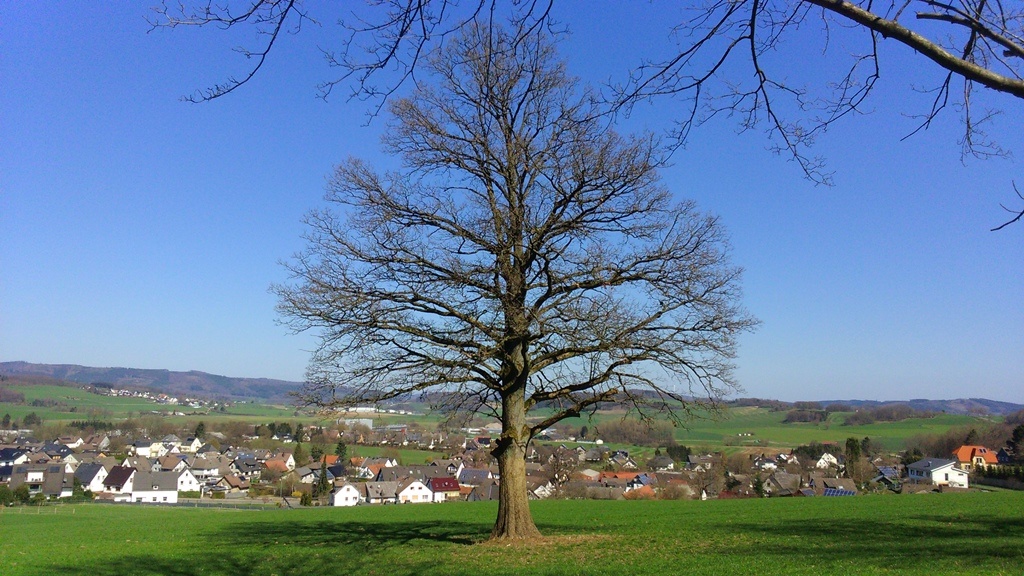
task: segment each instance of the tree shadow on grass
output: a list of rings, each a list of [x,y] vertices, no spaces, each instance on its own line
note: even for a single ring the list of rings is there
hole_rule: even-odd
[[[917,569],[926,570],[956,566],[999,571],[1024,565],[1024,518],[1010,519],[973,513],[969,515],[916,514],[893,519],[882,517],[874,519],[834,517],[779,522],[730,524],[729,528],[739,533],[756,534],[771,531],[771,544],[767,546],[757,540],[740,542],[725,546],[729,553],[785,558],[795,555],[825,563],[868,566],[881,569]]]
[[[180,548],[169,549],[167,553],[133,553],[131,549],[113,550],[105,559],[82,562],[62,561],[63,566],[53,567],[53,572],[67,575],[114,576],[128,575],[163,576],[277,574],[283,576],[321,576],[349,574],[395,576],[405,574],[480,575],[480,568],[470,569],[452,561],[450,556],[487,540],[492,524],[455,521],[381,521],[377,522],[303,519],[289,514],[269,522],[262,518],[252,521],[243,520],[213,531],[205,531],[198,525],[194,549],[185,555]]]

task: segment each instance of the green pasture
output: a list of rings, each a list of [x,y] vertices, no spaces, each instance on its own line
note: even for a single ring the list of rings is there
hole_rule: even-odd
[[[843,423],[848,414],[834,413],[825,423],[782,423],[787,412],[754,407],[728,408],[718,415],[699,411],[681,427],[677,428],[674,435],[676,442],[699,449],[734,451],[746,448],[760,448],[767,451],[788,449],[815,441],[843,443],[850,437],[861,438],[868,436],[894,452],[904,449],[909,439],[921,435],[942,433],[952,427],[985,426],[990,420],[974,416],[941,414],[934,417],[847,427]],[[208,426],[219,422],[240,421],[249,423],[284,422],[301,422],[307,425],[327,425],[334,421],[315,416],[295,415],[294,407],[247,402],[236,403],[224,411],[173,416],[172,411],[191,412],[195,409],[164,405],[138,398],[111,397],[90,393],[78,388],[46,385],[15,385],[9,387],[25,395],[26,405],[0,403],[0,414],[8,413],[19,422],[28,412],[35,412],[47,424],[87,419],[94,415],[100,419],[116,419],[160,413],[173,423],[189,426],[202,419]],[[353,418],[371,418],[375,425],[402,424],[418,424],[425,430],[435,430],[441,415],[426,413],[411,415],[375,414],[349,414]],[[583,426],[593,428],[625,416],[622,412],[600,412],[591,416],[565,420],[564,424],[576,430]],[[36,399],[60,401],[68,406],[56,408],[30,406]],[[630,449],[641,457],[648,457],[653,449],[617,446]],[[426,410],[425,406],[415,405],[417,411]],[[542,409],[536,416],[546,415]]]
[[[898,451],[905,448],[908,440],[918,435],[943,433],[953,426],[983,426],[991,422],[987,419],[974,416],[943,414],[930,418],[915,418],[897,422],[884,422],[861,426],[847,426],[843,424],[848,413],[833,413],[827,422],[818,424],[804,423],[783,423],[787,412],[755,407],[731,407],[718,414],[700,411],[675,430],[674,437],[677,443],[701,449],[730,451],[741,448],[762,447],[768,450],[782,450],[815,442],[835,442],[841,444],[849,437],[862,438],[867,436],[879,442],[889,450]],[[599,413],[587,418],[578,418],[566,420],[572,427],[600,427],[600,423],[623,418],[624,413]]]
[[[637,502],[543,501],[532,503],[535,520],[545,536],[544,540],[510,545],[484,542],[497,511],[494,502],[253,511],[90,504],[39,508],[25,507],[0,509],[0,563],[6,576],[58,574],[101,576],[128,575],[371,575],[589,574],[800,575],[890,575],[917,573],[933,575],[1020,574],[1024,561],[1024,495],[1017,492],[717,501],[641,501]]]
[[[680,444],[717,448],[733,446],[761,446],[769,448],[790,448],[814,441],[844,443],[847,438],[854,437],[859,439],[867,436],[879,442],[888,449],[895,451],[905,449],[908,439],[925,434],[940,434],[952,427],[982,425],[989,423],[980,417],[944,414],[929,418],[915,418],[897,422],[886,422],[860,426],[847,426],[843,424],[846,414],[832,414],[828,421],[820,424],[802,423],[783,423],[786,413],[757,408],[735,408],[728,411],[728,418],[721,420],[696,420],[689,423],[687,428],[678,430],[675,437]]]

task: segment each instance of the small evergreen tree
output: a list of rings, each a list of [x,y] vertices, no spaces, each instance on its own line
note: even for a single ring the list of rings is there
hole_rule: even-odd
[[[293,456],[295,463],[296,467],[305,465],[308,459],[305,451],[301,443],[297,443],[293,452]]]
[[[310,450],[310,454],[312,461],[317,462],[322,460],[326,461],[324,458],[324,450],[322,445],[317,444],[313,444]]]
[[[969,432],[964,441],[964,445],[973,445],[977,444],[978,440],[978,434],[977,429],[971,428]]]
[[[340,462],[347,460],[347,446],[343,440],[339,440],[335,447],[335,454]]]
[[[855,478],[860,463],[861,453],[861,443],[855,438],[847,438],[845,455],[846,459],[846,476],[849,478]]]
[[[326,459],[322,460],[318,479],[313,488],[313,496],[322,499],[328,495],[331,489],[331,485],[328,476],[326,461]]]
[[[206,428],[204,422],[200,422],[195,429],[194,434],[195,438],[202,440],[205,439],[206,433]]]
[[[758,496],[758,497],[763,498],[766,496],[765,484],[760,474],[756,474],[753,485],[753,489]]]

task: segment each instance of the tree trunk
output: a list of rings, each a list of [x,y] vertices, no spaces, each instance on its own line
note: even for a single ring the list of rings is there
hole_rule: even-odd
[[[526,424],[525,399],[525,390],[519,387],[505,396],[502,401],[503,405],[502,418],[503,432],[493,453],[498,459],[500,479],[499,484],[499,505],[497,519],[491,535],[491,539],[520,539],[539,538],[540,534],[533,521],[527,493],[525,458],[529,433]]]

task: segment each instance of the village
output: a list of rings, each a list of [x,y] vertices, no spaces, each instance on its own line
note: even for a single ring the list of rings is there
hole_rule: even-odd
[[[236,444],[219,431],[206,433],[202,424],[190,435],[165,434],[158,439],[124,437],[119,430],[41,440],[27,434],[31,430],[0,430],[0,501],[4,504],[94,500],[102,502],[170,505],[201,502],[229,504],[235,502],[284,506],[342,506],[496,500],[501,479],[490,453],[497,430],[465,429],[447,433],[422,431],[410,426],[393,424],[374,428],[370,419],[361,417],[328,429],[274,424],[249,427]],[[851,496],[860,494],[959,491],[970,489],[973,480],[1001,469],[1020,475],[1011,450],[964,444],[951,454],[923,457],[909,461],[896,455],[858,456],[851,462],[837,445],[816,445],[776,453],[700,453],[677,445],[656,450],[653,456],[637,462],[628,449],[607,447],[600,439],[584,441],[553,432],[531,442],[526,463],[530,499],[710,499],[766,497]],[[400,461],[398,448],[428,451],[437,456],[418,463]],[[378,454],[370,457],[349,455],[350,451]]]

